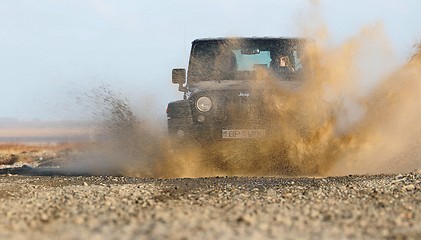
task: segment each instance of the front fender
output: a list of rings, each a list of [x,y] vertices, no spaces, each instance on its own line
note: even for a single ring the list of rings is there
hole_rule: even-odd
[[[168,127],[168,131],[171,136],[177,136],[177,138],[183,138],[191,134],[191,130],[193,123],[192,117],[191,104],[190,100],[187,99],[183,100],[175,101],[169,103],[167,109]]]

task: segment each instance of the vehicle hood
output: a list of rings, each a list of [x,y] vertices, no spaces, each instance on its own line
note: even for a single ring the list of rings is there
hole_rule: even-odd
[[[220,80],[218,81],[203,81],[189,84],[188,87],[190,92],[194,93],[206,91],[220,91],[239,90],[254,89],[256,90],[273,88],[274,84],[265,84],[262,80],[262,84],[259,84],[258,82],[250,80]],[[294,81],[286,81],[280,80],[275,82],[275,86],[279,86],[281,88],[292,90],[296,90],[301,86],[300,82]]]

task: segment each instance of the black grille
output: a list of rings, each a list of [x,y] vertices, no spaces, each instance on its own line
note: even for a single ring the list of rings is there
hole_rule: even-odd
[[[241,96],[237,93],[230,96],[225,97],[224,101],[222,102],[223,106],[223,117],[226,122],[231,123],[260,123],[264,117],[264,109],[262,99],[257,96]]]

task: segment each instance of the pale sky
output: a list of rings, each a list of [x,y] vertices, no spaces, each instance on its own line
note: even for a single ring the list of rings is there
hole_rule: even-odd
[[[110,88],[128,98],[137,113],[141,115],[145,106],[157,116],[165,118],[166,103],[181,98],[181,94],[171,82],[171,69],[177,67],[187,67],[188,55],[191,41],[197,38],[231,36],[296,36],[299,32],[297,20],[311,21],[307,14],[317,12],[328,26],[334,43],[338,43],[355,34],[364,26],[380,23],[384,26],[385,32],[402,61],[409,56],[412,46],[421,39],[421,0],[355,0],[351,1],[333,0],[262,0],[258,1],[242,0],[166,0],[145,1],[133,0],[0,0],[0,118],[9,117],[28,120],[32,119],[55,120],[70,118],[78,118],[83,110],[73,104],[74,92],[83,91],[101,84],[108,84]],[[318,7],[311,7],[313,2],[319,2]]]

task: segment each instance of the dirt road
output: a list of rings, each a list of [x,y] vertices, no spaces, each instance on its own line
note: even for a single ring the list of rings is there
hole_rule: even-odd
[[[411,174],[398,175],[354,176],[318,179],[310,178],[253,178],[237,177],[163,180],[116,177],[27,176],[6,174],[0,175],[0,239],[199,239],[382,239],[421,239],[421,172],[415,172]]]

